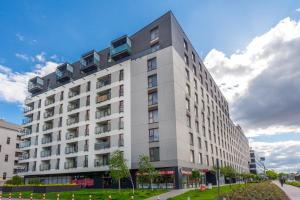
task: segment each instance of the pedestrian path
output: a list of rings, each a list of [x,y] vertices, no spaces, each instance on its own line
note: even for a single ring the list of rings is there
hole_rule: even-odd
[[[162,200],[167,200],[169,198],[177,196],[182,194],[190,190],[195,190],[195,188],[190,188],[186,189],[178,189],[172,190],[168,192],[164,193],[160,195],[159,194],[159,199]],[[156,196],[152,197],[145,200],[157,200],[158,198],[158,196]]]
[[[275,184],[283,190],[290,199],[291,200],[300,200],[300,188],[293,186],[285,184],[284,184],[282,188],[279,182],[280,181],[273,181],[274,185]]]

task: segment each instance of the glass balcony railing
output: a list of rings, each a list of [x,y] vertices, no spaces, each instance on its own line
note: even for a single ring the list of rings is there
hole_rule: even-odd
[[[31,141],[25,141],[20,143],[20,148],[24,148],[32,146],[31,145]]]
[[[47,144],[52,142],[52,137],[46,137],[42,138],[41,144],[42,143],[43,144]]]
[[[124,43],[126,44],[123,44],[117,47],[112,47],[110,48],[111,56],[114,57],[117,55],[125,52],[129,54],[131,53],[131,48],[129,44],[128,43]]]
[[[41,155],[42,159],[43,157],[47,157],[51,156],[51,151],[49,150],[44,150],[46,151],[41,151]]]
[[[100,134],[105,133],[111,131],[111,125],[109,124],[105,125],[102,125],[95,128],[95,134]]]
[[[108,116],[111,114],[111,110],[109,109],[105,109],[107,110],[96,111],[96,119],[100,119],[100,118]]]
[[[21,136],[24,136],[32,134],[32,130],[30,129],[25,129],[27,128],[21,130]]]
[[[116,61],[117,60],[121,59],[130,55],[132,51],[131,48],[131,42],[130,38],[125,35],[111,42],[110,53],[112,59]]]
[[[66,134],[66,140],[70,140],[78,137],[78,133],[77,132],[73,133],[69,132]]]
[[[98,95],[96,99],[96,102],[99,103],[109,100],[110,100],[111,96],[111,94],[109,93],[106,94]]]
[[[48,164],[41,164],[40,167],[40,171],[46,171],[51,169],[51,167],[50,163]]]
[[[42,91],[43,89],[44,82],[42,78],[38,77],[36,77],[32,79],[28,82],[28,91],[31,93],[36,93]]]
[[[98,53],[95,51],[93,50],[87,53],[82,56],[80,61],[81,65],[80,67],[83,72],[88,72],[97,69],[100,63],[100,57]]]
[[[94,162],[94,166],[96,167],[107,166],[109,164],[109,160],[108,155],[106,158],[100,159],[95,159]]]
[[[43,127],[43,131],[45,131],[53,129],[53,124],[44,124]]]
[[[54,116],[54,111],[50,111],[52,112],[45,112],[44,114],[44,118],[48,118]]]
[[[30,157],[29,153],[23,153],[20,157],[19,155],[19,160],[26,160],[30,158]]]
[[[79,122],[79,117],[75,117],[67,119],[67,125],[71,125]]]
[[[69,162],[71,161],[68,161],[64,163],[64,168],[67,169],[77,168],[77,162],[75,161]]]
[[[75,146],[68,146],[70,147],[65,147],[65,154],[77,153],[78,152],[78,148]]]
[[[71,111],[79,108],[80,106],[80,104],[78,103],[72,103],[68,105],[68,111]]]
[[[107,142],[101,142],[95,143],[95,150],[100,150],[110,148],[110,142],[109,141]]]
[[[34,108],[33,106],[31,107],[28,106],[24,107],[24,108],[23,112],[26,113],[31,111],[35,109]]]
[[[23,122],[23,125],[30,123],[33,121],[33,118],[27,118],[23,119],[22,124]]]

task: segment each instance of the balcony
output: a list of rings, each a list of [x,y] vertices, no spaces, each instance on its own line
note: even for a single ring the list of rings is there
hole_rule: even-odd
[[[131,41],[127,35],[125,35],[111,42],[110,52],[111,58],[115,61],[119,60],[128,56],[131,54]]]
[[[48,118],[54,116],[54,108],[53,111],[46,111],[44,114],[44,118]]]
[[[77,162],[75,161],[70,161],[72,162],[68,161],[64,163],[64,168],[67,169],[72,169],[77,168]]]
[[[48,164],[41,164],[40,167],[40,171],[47,171],[51,169],[51,167],[50,163],[46,163]]]
[[[65,63],[57,67],[55,74],[56,72],[56,78],[58,82],[63,83],[71,80],[73,76],[73,66],[67,63]]]
[[[53,124],[51,123],[47,123],[43,125],[43,131],[45,131],[53,129]]]
[[[68,126],[79,122],[79,117],[74,117],[67,119],[67,124]]]
[[[37,76],[38,77],[32,78],[33,79],[29,80],[28,85],[28,91],[33,94],[40,92],[43,90],[44,83],[43,79]]]
[[[94,161],[94,166],[97,167],[107,166],[109,163],[109,154],[101,154],[103,155],[99,155],[97,160],[96,158]]]
[[[111,75],[108,75],[104,77],[98,79],[96,86],[97,89],[111,84]]]
[[[111,115],[111,110],[109,106],[108,108],[102,109],[98,111],[96,111],[96,119],[100,119],[107,116]]]
[[[111,99],[111,95],[110,90],[105,91],[100,93],[99,92],[96,98],[96,103],[101,103]]]
[[[45,151],[41,151],[41,158],[48,157],[52,156],[51,155],[51,150],[43,150]]]
[[[103,141],[101,142],[95,143],[95,150],[101,150],[105,149],[110,148],[110,141]]]
[[[95,134],[102,134],[108,132],[112,131],[111,130],[111,125],[109,124],[106,124],[98,126],[95,128]]]
[[[78,132],[68,132],[66,135],[66,140],[70,140],[78,137]]]
[[[47,144],[52,142],[52,137],[46,137],[42,138],[41,144],[42,143],[43,144]]]
[[[80,69],[85,73],[87,73],[91,71],[97,70],[100,64],[100,57],[98,53],[94,50],[91,51],[83,55],[82,56],[80,62],[81,64]]]
[[[69,98],[71,98],[80,94],[80,86],[76,86],[78,87],[71,88],[68,94]]]
[[[78,150],[77,146],[68,146],[70,147],[65,147],[65,154],[70,154],[79,152],[78,151]]]
[[[33,106],[25,106],[23,112],[23,113],[27,113],[35,109],[34,108]]]
[[[45,101],[45,106],[51,105],[51,104],[55,103],[55,97],[53,96],[49,97],[47,97]]]
[[[32,130],[30,129],[24,128],[26,129],[22,129],[21,132],[21,136],[24,136],[32,134]]]
[[[21,160],[26,160],[30,158],[30,157],[29,153],[23,153],[21,156],[20,155],[18,159]]]
[[[24,118],[22,122],[23,125],[31,123],[33,120],[33,118],[31,117],[26,117],[28,118]]]
[[[20,143],[20,148],[26,148],[31,146],[31,141],[25,141]]]

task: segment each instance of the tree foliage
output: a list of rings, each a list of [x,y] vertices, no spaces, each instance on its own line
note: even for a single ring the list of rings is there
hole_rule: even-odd
[[[159,174],[158,172],[150,161],[149,157],[145,155],[141,155],[139,156],[138,167],[138,171],[141,177],[143,177],[150,180],[150,185],[151,189],[153,189],[152,184],[154,179],[159,176]]]
[[[273,180],[278,178],[278,174],[274,171],[272,170],[268,170],[266,171],[266,175],[269,179]]]
[[[15,176],[13,176],[12,179],[11,179],[7,181],[6,180],[6,184],[16,185],[20,185],[23,184],[23,178],[17,175]]]

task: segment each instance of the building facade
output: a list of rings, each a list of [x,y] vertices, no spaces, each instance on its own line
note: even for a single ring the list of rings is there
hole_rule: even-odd
[[[264,160],[266,160],[262,157],[259,157],[252,148],[251,150],[250,148],[250,161],[249,165],[250,173],[257,174],[257,175],[261,175],[265,174],[265,167]]]
[[[20,134],[19,134],[21,127],[17,125],[7,122],[1,119],[0,120],[0,139],[1,137],[0,144],[0,159],[1,163],[0,172],[0,185],[4,184],[4,183],[17,173],[18,167],[18,159],[21,154],[20,149],[19,151]]]
[[[123,152],[135,179],[139,155],[149,155],[151,161],[171,185],[178,188],[189,184],[189,178],[192,168],[207,171],[215,166],[218,159],[221,166],[230,165],[240,172],[249,170],[249,150],[248,141],[240,127],[235,125],[230,119],[228,104],[218,87],[172,13],[169,12],[159,18],[129,37],[125,35],[111,42],[110,47],[99,51],[91,51],[82,55],[80,60],[71,64],[65,63],[57,67],[56,71],[44,77],[36,77],[30,80],[28,88],[32,95],[26,101],[25,122],[23,126],[23,141],[21,146],[25,153],[22,160],[23,168],[22,173],[27,179],[38,176],[43,177],[43,181],[53,183],[68,182],[75,178],[92,177],[100,188],[110,184],[110,179],[107,172],[110,153],[118,149]]]

